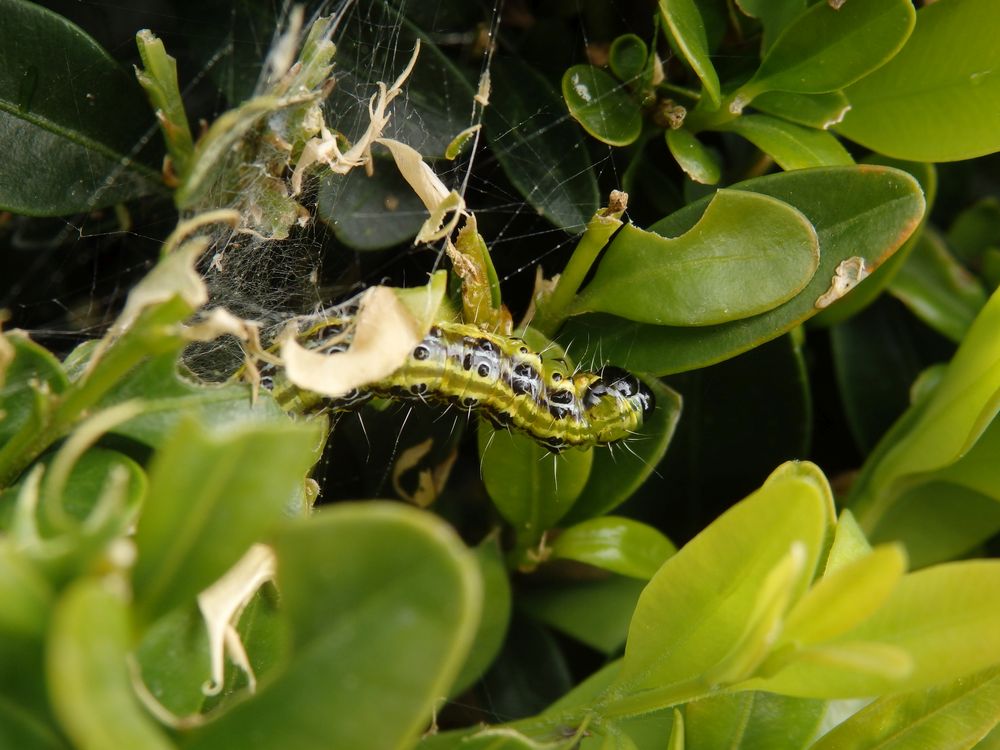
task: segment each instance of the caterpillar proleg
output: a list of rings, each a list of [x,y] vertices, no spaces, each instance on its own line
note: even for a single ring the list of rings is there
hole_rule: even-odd
[[[489,333],[472,324],[436,323],[393,375],[333,399],[299,389],[280,377],[273,365],[262,369],[262,381],[284,408],[301,413],[318,410],[344,411],[354,409],[375,396],[396,399],[452,403],[469,412],[476,410],[498,427],[508,427],[524,432],[555,453],[565,448],[604,445],[626,439],[638,429],[655,407],[653,392],[634,375],[611,365],[597,372],[569,372],[561,360],[545,360],[520,338]],[[346,350],[351,343],[351,317],[328,317],[302,331],[298,338],[303,345],[330,353]]]

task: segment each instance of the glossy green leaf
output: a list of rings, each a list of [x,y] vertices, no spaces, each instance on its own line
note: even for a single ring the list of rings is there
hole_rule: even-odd
[[[142,399],[139,415],[115,427],[113,432],[156,448],[164,444],[184,418],[196,417],[201,423],[212,428],[236,427],[247,424],[287,424],[287,416],[266,391],[260,391],[255,404],[251,397],[251,386],[242,384],[233,384],[222,386],[196,384],[178,373],[177,354],[173,352],[147,360],[133,369],[115,385],[98,404],[104,408],[133,399]]]
[[[912,252],[889,285],[890,292],[904,303],[913,313],[930,327],[959,344],[987,298],[981,283],[953,257],[940,235],[929,227],[924,229]]]
[[[703,87],[702,92],[710,109],[718,109],[721,99],[719,78],[711,61],[709,47],[704,22],[697,4],[692,0],[659,0],[660,16],[664,25],[686,61],[701,81]]]
[[[339,241],[356,250],[380,250],[411,240],[429,215],[423,203],[392,163],[385,160],[376,160],[374,174],[369,177],[364,170],[353,170],[345,175],[330,174],[323,177],[318,191],[317,216],[331,228]]]
[[[583,229],[599,206],[600,198],[592,164],[579,129],[565,117],[565,106],[548,82],[529,65],[513,58],[496,58],[491,68],[491,104],[486,110],[484,123],[491,148],[507,176],[532,207],[556,226],[575,233]],[[619,116],[606,100],[608,117]],[[613,98],[626,97],[625,92],[619,90]]]
[[[808,697],[853,697],[893,691],[921,689],[956,679],[997,664],[1000,659],[1000,565],[997,561],[970,561],[936,566],[904,576],[878,611],[863,622],[826,645],[801,652],[786,666],[771,677],[748,681],[745,687]]]
[[[627,83],[632,82],[640,77],[645,69],[649,52],[645,42],[638,36],[634,34],[625,34],[618,37],[612,42],[609,53],[609,66],[614,74],[621,80]]]
[[[66,740],[52,727],[33,716],[26,710],[4,698],[0,698],[0,746],[14,748],[21,750],[71,750]]]
[[[805,10],[807,6],[807,0],[736,0],[737,7],[744,13],[759,20],[764,29],[762,45],[762,51],[766,52],[787,25]]]
[[[665,130],[665,135],[667,146],[678,164],[691,179],[702,184],[713,185],[719,182],[721,175],[721,164],[719,159],[713,151],[706,147],[688,130],[682,128]]]
[[[1000,199],[988,197],[977,202],[957,215],[946,234],[947,246],[964,262],[971,265],[976,264],[984,253],[991,248],[995,248],[1000,237]]]
[[[17,332],[4,335],[13,350],[13,357],[0,382],[0,444],[5,443],[27,423],[40,424],[43,414],[47,411],[51,396],[61,393],[68,386],[68,381],[58,360],[48,351],[31,340],[27,334]]]
[[[882,606],[906,570],[906,557],[900,546],[889,545],[875,548],[866,555],[826,573],[788,612],[778,643],[813,644],[834,638],[860,623]]]
[[[788,121],[818,129],[825,130],[841,121],[850,105],[845,95],[841,91],[836,91],[819,94],[802,94],[791,92],[776,91],[762,94],[754,99],[753,108]]]
[[[952,464],[971,448],[990,424],[1000,407],[1000,340],[996,335],[1000,321],[1000,293],[994,293],[973,324],[939,384],[925,401],[917,403],[898,421],[869,458],[855,484],[848,502],[863,528],[870,534],[881,526],[883,518],[913,478]],[[891,530],[882,528],[877,538],[892,538]]]
[[[717,192],[695,227],[674,240],[626,224],[609,245],[592,280],[578,296],[572,312],[609,312],[631,320],[662,325],[703,326],[747,318],[774,308],[795,296],[809,283],[819,263],[819,243],[812,225],[797,209],[779,200],[746,191],[721,190]]]
[[[633,370],[663,374],[693,369],[724,360],[786,332],[817,312],[815,301],[829,289],[837,265],[853,256],[863,258],[867,268],[876,268],[889,257],[915,229],[923,214],[924,202],[918,183],[909,175],[890,168],[862,166],[802,170],[754,179],[729,188],[764,193],[797,207],[814,226],[819,237],[821,253],[820,267],[807,287],[789,302],[758,316],[715,326],[685,327],[656,326],[626,321],[608,315],[589,315],[569,320],[560,335],[567,341],[575,338],[589,341],[591,346],[600,346],[607,358]],[[653,225],[650,230],[666,236],[680,236],[697,223],[709,202],[706,198]],[[830,195],[838,195],[838,201],[829,200]]]
[[[144,686],[163,708],[180,717],[185,717],[199,713],[207,698],[202,688],[211,681],[208,633],[205,621],[199,609],[193,604],[177,608],[159,619],[146,631],[135,653],[136,659]],[[251,643],[249,653],[255,653]]]
[[[46,669],[52,704],[61,725],[77,747],[92,750],[129,747],[165,750],[174,746],[140,704],[132,685],[128,663],[129,653],[132,647],[128,606],[123,596],[113,590],[112,582],[95,579],[83,579],[67,589],[57,604],[48,638]]]
[[[862,78],[886,63],[900,50],[913,29],[915,13],[910,0],[871,0],[863,3],[845,3],[836,11],[826,3],[816,3],[790,23],[769,49],[753,78],[736,93],[737,102],[749,103],[756,95],[769,91],[784,91],[800,93],[824,93],[838,90]]]
[[[1000,422],[995,421],[962,458],[942,469],[921,478],[921,482],[901,492],[872,533],[873,540],[898,540],[905,544],[915,566],[923,566],[957,557],[968,552],[1000,531],[1000,468],[996,461],[1000,445]]]
[[[745,692],[732,694],[723,694],[692,702],[684,706],[685,739],[688,747],[704,750],[722,750],[763,748],[802,749],[809,747],[824,718],[826,704],[822,701],[789,697],[762,692]]]
[[[191,733],[186,748],[222,750],[228,748],[408,748],[414,745],[458,671],[475,634],[482,592],[476,562],[451,529],[430,515],[396,503],[339,504],[307,521],[291,522],[275,539],[282,603],[290,628],[290,657],[253,696],[227,710],[219,719]]]
[[[566,559],[588,564],[621,575],[647,580],[653,576],[666,559],[676,552],[676,548],[667,537],[653,527],[625,517],[605,516],[586,521],[565,529],[552,544],[550,560]]]
[[[987,287],[994,290],[1000,287],[1000,247],[990,247],[983,252],[982,261],[981,276]]]
[[[136,147],[155,120],[134,78],[122,68],[94,40],[69,21],[33,3],[3,0],[0,11],[5,19],[0,35],[0,140],[5,157],[0,172],[0,207],[17,213],[40,216],[50,216],[90,210],[144,195],[156,189],[160,178],[155,170],[135,160]]]
[[[497,723],[520,717],[533,717],[573,688],[573,680],[567,658],[560,643],[548,627],[528,616],[521,608],[519,595],[518,607],[513,616],[503,650],[483,679],[480,694],[489,696],[489,710]]]
[[[491,536],[479,545],[475,552],[483,584],[482,611],[476,634],[468,655],[460,673],[449,691],[449,695],[459,695],[477,680],[497,657],[506,636],[511,614],[511,588],[508,574],[497,538]]]
[[[482,468],[482,477],[490,497],[502,516],[513,526],[521,539],[529,546],[539,539],[542,533],[556,524],[570,509],[583,490],[591,470],[594,449],[582,450],[571,448],[555,456],[526,435],[496,429],[482,420],[478,433],[479,451]]]
[[[616,575],[604,579],[574,582],[562,581],[559,586],[551,586],[523,592],[518,598],[518,605],[526,614],[604,654],[610,655],[619,651],[625,641],[636,604],[645,585],[645,580]]]
[[[929,747],[938,750],[960,750],[973,747],[998,722],[997,707],[1000,703],[1000,670],[993,668],[980,673],[925,690],[879,698],[837,726],[812,746],[812,750],[922,750]]]
[[[909,406],[909,389],[925,365],[916,335],[913,317],[901,306],[891,300],[881,300],[829,330],[836,381],[848,427],[857,446],[867,455],[897,419]]]
[[[613,146],[625,146],[635,141],[641,132],[642,116],[637,103],[623,86],[606,72],[592,65],[574,65],[565,72],[562,79],[562,95],[571,115],[586,131],[599,140]]]
[[[244,426],[209,432],[192,421],[183,421],[159,450],[151,466],[149,476],[149,494],[135,535],[139,553],[133,575],[137,606],[147,622],[189,600],[223,574],[257,540],[278,522],[290,497],[298,491],[310,466],[317,460],[321,436],[316,422]],[[186,502],[177,504],[178,496]]]
[[[839,515],[832,543],[828,554],[824,571],[824,575],[828,574],[867,555],[872,548],[867,539],[862,532],[850,510],[844,509]]]
[[[41,637],[45,631],[54,595],[51,584],[33,562],[7,538],[0,538],[0,634],[9,639],[19,636]]]
[[[1000,149],[1000,134],[993,125],[1000,115],[1000,49],[995,42],[994,31],[1000,21],[1000,7],[991,0],[967,0],[926,5],[918,14],[916,28],[903,49],[884,67],[853,85],[845,91],[853,106],[836,130],[848,138],[887,155],[920,161],[952,161],[988,154]]]
[[[52,545],[47,553],[42,553],[50,576],[54,577],[71,576],[88,569],[105,557],[107,545],[117,538],[128,533],[147,491],[147,481],[143,469],[124,453],[94,446],[73,462],[64,481],[58,489],[51,488],[49,483],[56,475],[55,468],[61,456],[45,460],[46,472],[41,485],[41,498],[37,512],[32,515],[35,530],[45,541],[37,546],[42,548],[47,541]]]
[[[772,620],[769,599],[794,601],[804,592],[818,559],[828,517],[828,490],[817,470],[806,465],[789,464],[778,470],[759,490],[727,511],[662,566],[641,595],[630,628],[622,672],[601,701],[611,715],[639,713],[705,695],[707,686],[718,683],[714,673],[731,673],[734,666],[759,647],[757,627]],[[774,573],[787,565],[787,559],[795,562],[788,575],[775,578]]]
[[[846,320],[875,301],[882,293],[904,264],[915,246],[933,208],[936,196],[938,179],[934,164],[904,161],[876,154],[867,156],[863,163],[895,168],[907,172],[918,181],[925,197],[925,213],[919,225],[896,251],[848,294],[823,310],[810,321],[809,326],[825,327]]]
[[[595,451],[591,468],[586,485],[563,520],[565,524],[574,523],[607,513],[626,500],[643,485],[656,470],[667,450],[680,421],[682,406],[680,394],[657,379],[645,381],[653,392],[656,404],[653,415],[644,421],[633,440],[627,441],[624,452],[612,446],[605,450]]]
[[[748,140],[773,159],[783,170],[790,170],[825,166],[852,165],[854,161],[846,150],[833,135],[824,131],[799,125],[766,115],[744,115],[725,124],[722,129],[734,133]]]

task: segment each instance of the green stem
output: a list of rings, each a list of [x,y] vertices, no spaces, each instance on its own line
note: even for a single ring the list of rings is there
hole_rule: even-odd
[[[684,97],[696,102],[701,100],[701,93],[666,81],[656,84],[656,90]]]
[[[609,212],[606,208],[597,212],[589,222],[570,259],[560,276],[553,291],[547,299],[537,302],[537,313],[531,325],[551,339],[567,316],[567,311],[596,259],[613,234],[622,224],[620,217],[623,211]]]

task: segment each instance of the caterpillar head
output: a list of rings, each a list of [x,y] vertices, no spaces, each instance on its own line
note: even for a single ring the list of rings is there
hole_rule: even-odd
[[[648,419],[655,409],[655,398],[649,387],[633,374],[621,368],[606,365],[601,372],[601,380],[606,384],[608,388],[618,393],[630,402],[633,406],[642,416],[643,420]]]
[[[582,384],[582,400],[588,422],[594,429],[597,443],[609,443],[628,438],[655,409],[655,399],[649,388],[632,374],[620,368],[607,366],[598,375],[586,374],[586,383]]]

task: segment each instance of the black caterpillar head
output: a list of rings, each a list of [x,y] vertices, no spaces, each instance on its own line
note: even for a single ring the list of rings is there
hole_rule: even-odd
[[[644,420],[649,418],[655,409],[655,398],[649,387],[633,374],[621,368],[613,366],[605,366],[601,372],[601,378],[607,389],[616,391],[631,402],[641,409]]]

